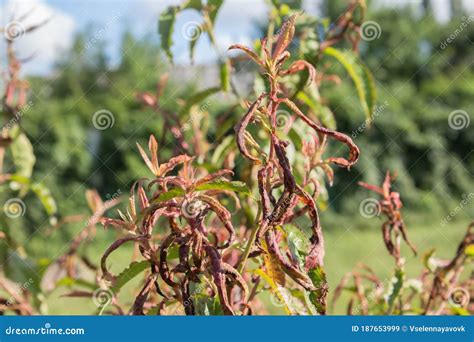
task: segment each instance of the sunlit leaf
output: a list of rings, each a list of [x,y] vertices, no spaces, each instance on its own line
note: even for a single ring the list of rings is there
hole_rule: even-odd
[[[245,182],[237,181],[230,181],[220,180],[216,180],[211,182],[200,185],[196,188],[197,191],[210,190],[226,190],[241,193],[245,195],[251,196],[252,194],[250,189]]]
[[[401,268],[397,268],[395,271],[394,275],[389,285],[388,292],[386,298],[387,302],[389,306],[389,310],[391,311],[395,302],[395,301],[401,293],[403,286],[404,286],[405,274],[404,270]]]
[[[207,4],[209,8],[209,16],[211,20],[212,23],[214,23],[219,10],[222,5],[224,1],[225,0],[208,0],[207,3]]]
[[[174,188],[166,192],[160,194],[156,199],[152,201],[153,203],[163,201],[167,201],[172,199],[176,197],[183,196],[185,193],[183,189],[179,188]]]
[[[311,302],[316,308],[319,313],[324,313],[326,309],[326,305],[325,300],[327,289],[327,281],[325,272],[322,267],[316,267],[318,268],[312,269],[308,272],[308,275],[312,281],[317,290],[309,292],[309,297]]]
[[[352,51],[341,51],[331,47],[327,47],[324,51],[326,55],[334,57],[345,69],[352,79],[355,85],[359,99],[367,119],[371,119],[376,103],[376,91],[374,79],[368,68],[358,58]]]
[[[110,290],[115,294],[119,292],[121,288],[136,276],[144,271],[151,266],[148,261],[142,261],[138,262],[133,262],[117,276],[113,285]]]
[[[13,141],[10,146],[13,158],[13,160],[16,170],[16,174],[23,176],[28,178],[31,177],[36,160],[34,153],[32,144],[24,133],[20,133]]]
[[[229,61],[225,61],[220,64],[220,73],[221,87],[223,91],[228,91],[230,84],[230,68]]]
[[[179,6],[170,6],[163,12],[161,14],[159,18],[158,31],[160,35],[161,39],[161,46],[165,52],[171,62],[173,61],[173,55],[171,50],[172,42],[172,37],[177,13],[181,10]]]

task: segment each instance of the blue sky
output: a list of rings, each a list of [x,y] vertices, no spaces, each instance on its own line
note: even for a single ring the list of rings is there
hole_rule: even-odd
[[[103,0],[99,1],[83,0],[2,0],[2,15],[0,19],[3,26],[10,21],[10,13],[23,13],[31,8],[35,8],[35,12],[28,20],[27,24],[40,21],[44,18],[51,17],[50,22],[44,27],[33,34],[21,38],[18,42],[18,49],[20,54],[25,57],[35,53],[35,60],[26,65],[26,73],[33,74],[46,74],[50,72],[53,62],[72,44],[74,34],[93,24],[92,30],[97,40],[107,42],[107,51],[112,63],[116,62],[120,54],[120,38],[123,31],[127,28],[139,36],[149,33],[155,35],[158,42],[157,27],[157,19],[160,12],[170,5],[180,3],[180,0],[141,1],[125,0]],[[233,43],[251,44],[257,33],[254,23],[265,18],[268,8],[263,0],[227,0],[218,17],[216,27],[219,43],[223,48]],[[178,63],[188,63],[187,42],[181,38],[183,33],[189,23],[199,22],[199,15],[188,10],[179,16],[175,28],[176,45],[173,49]],[[201,39],[196,52],[196,61],[201,64],[216,58],[205,40]],[[436,14],[440,20],[444,20],[449,15],[448,0],[435,0]],[[378,5],[400,6],[407,3],[418,7],[422,0],[378,0]],[[305,10],[313,12],[317,12],[319,0],[305,0]],[[463,1],[474,10],[474,1]]]

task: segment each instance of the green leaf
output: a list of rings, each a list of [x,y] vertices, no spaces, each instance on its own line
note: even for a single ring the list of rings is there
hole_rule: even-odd
[[[166,192],[162,193],[154,200],[153,199],[153,203],[170,200],[176,197],[182,196],[186,193],[185,192],[183,189],[179,188],[174,188]]]
[[[51,216],[55,215],[57,212],[57,207],[56,202],[53,197],[50,191],[47,187],[40,183],[34,183],[31,185],[31,189],[36,195],[42,204],[45,209],[46,212]]]
[[[65,287],[79,286],[84,287],[88,289],[93,290],[97,289],[97,285],[95,283],[91,282],[81,279],[74,279],[69,277],[65,277],[61,279],[55,284],[57,288],[58,287],[64,286]]]
[[[376,98],[376,91],[374,79],[370,71],[358,58],[352,51],[340,51],[331,47],[329,47],[324,50],[324,54],[335,58],[346,70],[352,79],[355,85],[359,99],[367,119],[372,119],[372,114],[375,108]]]
[[[209,16],[211,20],[212,23],[214,23],[219,10],[222,5],[224,1],[222,0],[208,0],[207,3],[207,4],[209,8]]]
[[[193,95],[189,98],[184,107],[180,110],[179,115],[181,117],[188,113],[193,106],[200,103],[206,99],[208,97],[220,91],[220,87],[211,87],[213,88],[208,88]]]
[[[28,187],[33,191],[40,201],[48,214],[51,216],[57,214],[57,207],[56,202],[51,194],[50,190],[45,186],[41,183],[33,182],[28,178],[21,175],[15,174],[10,176],[10,181],[19,183]]]
[[[198,283],[190,282],[190,294],[193,302],[196,315],[209,316],[223,315],[222,307],[217,296],[211,297],[206,294],[205,287],[205,283]]]
[[[221,88],[222,90],[227,92],[229,90],[230,84],[230,67],[229,62],[227,59],[226,61],[221,63],[220,66],[220,72]]]
[[[325,313],[326,309],[325,299],[328,285],[327,284],[327,280],[325,272],[322,267],[318,267],[314,269],[311,269],[308,273],[308,275],[312,281],[317,290],[309,292],[309,298],[311,302],[315,307],[318,313]]]
[[[215,149],[211,159],[211,163],[214,165],[222,165],[223,162],[225,157],[228,153],[226,152],[233,147],[235,142],[235,138],[234,137],[229,135],[229,136],[225,137],[222,141]]]
[[[170,61],[173,62],[173,55],[171,49],[172,43],[172,38],[176,16],[181,9],[179,6],[170,6],[159,16],[158,30],[161,40],[161,46],[164,50]]]
[[[16,174],[20,175],[27,178],[31,177],[36,160],[34,153],[32,144],[24,133],[20,133],[13,141],[10,146],[13,158],[13,162],[15,166],[16,170]]]
[[[251,190],[246,183],[239,181],[233,181],[217,180],[205,184],[199,185],[196,189],[197,191],[212,190],[227,190],[243,194],[248,196],[252,196]]]
[[[190,38],[189,45],[189,56],[192,64],[194,63],[194,59],[195,49],[198,41],[202,34],[203,29],[203,24],[200,24],[199,28],[196,28],[196,37],[193,36],[191,40]]]
[[[301,150],[302,146],[302,140],[300,135],[293,127],[289,130],[288,135],[294,144],[296,150]]]
[[[326,106],[322,106],[320,110],[320,119],[322,123],[324,126],[329,128],[335,130],[337,125],[333,111],[328,107]]]
[[[282,227],[285,232],[287,236],[287,242],[290,252],[295,259],[299,261],[300,265],[304,265],[304,256],[308,254],[311,245],[308,237],[302,232],[300,228],[292,224],[287,224]]]
[[[200,0],[189,0],[185,2],[184,2],[181,7],[183,9],[194,9],[198,11],[199,11],[203,8],[202,1]]]
[[[129,263],[131,264],[116,277],[114,285],[111,287],[111,291],[115,294],[117,294],[123,286],[131,280],[136,276],[144,271],[150,267],[150,262],[146,261],[135,262]]]
[[[397,268],[395,271],[394,277],[392,279],[389,285],[388,292],[386,299],[388,303],[389,307],[389,313],[391,313],[392,312],[395,301],[401,293],[402,289],[404,285],[405,271],[401,268]]]
[[[336,128],[336,123],[334,115],[330,108],[321,104],[319,94],[317,90],[316,86],[312,85],[303,92],[303,91],[298,92],[297,98],[309,107],[312,112],[318,117],[323,125],[328,128],[335,130]]]

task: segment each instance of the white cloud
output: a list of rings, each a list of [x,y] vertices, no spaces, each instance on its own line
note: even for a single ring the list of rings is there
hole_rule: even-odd
[[[2,26],[8,25],[13,20],[19,18],[29,12],[32,11],[20,24],[27,28],[32,25],[38,24],[49,18],[50,19],[45,25],[33,32],[21,36],[15,42],[15,46],[17,53],[20,58],[26,58],[34,55],[34,59],[24,64],[23,72],[29,74],[47,74],[51,71],[51,67],[61,54],[72,45],[75,26],[75,22],[72,17],[60,11],[41,0],[10,0],[3,6],[2,11],[4,14],[1,19]]]

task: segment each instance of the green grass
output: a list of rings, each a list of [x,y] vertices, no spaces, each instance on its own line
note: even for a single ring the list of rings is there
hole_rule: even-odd
[[[324,223],[324,230],[326,246],[325,266],[331,293],[334,289],[343,275],[351,270],[359,262],[363,262],[375,270],[381,280],[390,279],[394,264],[393,258],[389,256],[382,241],[380,226],[381,221],[376,219],[362,221],[365,227],[361,229],[361,222],[347,221],[351,224],[341,225],[333,225],[329,222]],[[413,277],[418,275],[422,268],[421,256],[432,248],[436,248],[436,254],[440,257],[449,258],[453,256],[460,241],[464,235],[469,222],[465,220],[459,221],[443,227],[438,223],[429,224],[420,220],[416,222],[407,222],[409,237],[418,249],[418,256],[414,256],[412,252],[404,245],[403,254],[406,258],[407,277]],[[97,308],[90,299],[80,298],[67,298],[59,297],[69,289],[57,289],[46,300],[49,314],[93,314]],[[92,260],[99,264],[101,254],[107,245],[104,241],[111,242],[115,235],[99,230],[96,241],[89,246],[87,251]],[[124,246],[110,256],[108,264],[115,273],[120,272],[130,262],[132,253],[131,249]],[[134,297],[140,277],[136,277],[133,282],[123,288],[120,294],[121,303],[129,304]],[[263,296],[264,301],[269,305],[268,311],[273,314],[283,313],[282,307],[273,307],[268,300],[268,296]],[[344,302],[340,302],[334,313],[339,314],[345,314]]]

